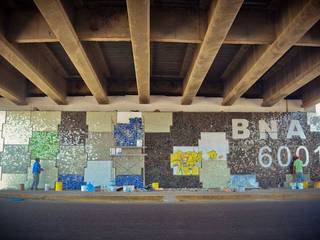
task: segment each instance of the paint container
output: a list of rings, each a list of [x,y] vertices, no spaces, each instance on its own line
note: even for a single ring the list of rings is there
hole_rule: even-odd
[[[304,189],[308,189],[309,185],[309,182],[308,181],[304,181],[303,183],[303,187]]]
[[[49,184],[45,184],[44,189],[46,192],[50,190],[50,185]]]
[[[135,187],[133,186],[135,185],[123,185],[123,192],[134,192]]]
[[[87,190],[87,186],[85,185],[81,185],[81,192],[86,192]]]
[[[154,182],[152,183],[152,187],[154,190],[158,190],[159,188],[159,183],[158,182]]]
[[[55,191],[62,191],[63,189],[63,183],[61,182],[55,182]]]
[[[23,184],[19,184],[19,190],[21,191],[25,191],[25,185]]]
[[[297,189],[301,190],[304,189],[304,183],[297,183],[296,186],[297,184]]]
[[[315,188],[319,189],[320,187],[320,181],[316,181],[315,183],[314,181],[314,188]]]
[[[297,189],[297,185],[294,181],[294,183],[290,183],[290,189],[292,190],[296,190]]]

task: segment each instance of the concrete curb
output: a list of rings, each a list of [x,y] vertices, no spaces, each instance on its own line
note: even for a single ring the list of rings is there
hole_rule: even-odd
[[[314,191],[309,191],[261,192],[230,193],[198,193],[176,192],[155,192],[145,193],[141,192],[137,193],[91,193],[93,194],[77,192],[36,192],[0,191],[0,198],[5,199],[13,199],[11,198],[34,200],[59,201],[98,203],[175,203],[190,202],[188,203],[197,202],[212,202],[235,201],[309,201],[320,200],[320,191],[312,190]]]

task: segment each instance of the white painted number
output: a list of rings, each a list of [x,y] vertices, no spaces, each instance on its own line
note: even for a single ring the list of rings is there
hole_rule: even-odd
[[[281,167],[286,167],[290,165],[291,159],[291,153],[288,147],[286,146],[280,146],[277,153],[277,158],[278,162]],[[287,160],[285,164],[282,162],[281,158],[281,154],[282,150],[286,150],[287,154]]]
[[[269,168],[271,166],[272,162],[272,156],[270,154],[268,154],[272,152],[271,148],[267,146],[262,147],[259,151],[259,155],[258,157],[259,163],[260,163],[262,167]],[[265,157],[268,161],[266,163],[264,160]],[[266,151],[270,152],[268,153],[264,153],[262,152]]]
[[[300,156],[298,155],[300,155],[300,151],[303,150],[305,151],[305,163],[303,165],[305,168],[309,163],[309,153],[308,149],[304,146],[299,146],[296,151],[296,155]]]
[[[320,146],[316,149],[315,149],[314,153],[317,153],[318,151],[319,155],[319,162],[320,160]]]

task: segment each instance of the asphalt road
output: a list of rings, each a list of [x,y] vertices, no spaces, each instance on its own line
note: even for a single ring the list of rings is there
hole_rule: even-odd
[[[282,240],[307,239],[320,240],[320,202],[259,202],[192,204],[102,204],[80,203],[64,203],[58,202],[32,201],[0,200],[0,239],[20,239],[27,240],[68,239],[85,240],[100,239],[108,240],[115,239],[125,239],[129,240],[136,239],[162,239],[204,240],[225,239],[244,239],[248,240],[255,239]]]

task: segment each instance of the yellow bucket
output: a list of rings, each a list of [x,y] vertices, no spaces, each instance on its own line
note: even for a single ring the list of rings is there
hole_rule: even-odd
[[[320,188],[320,181],[316,181],[318,182],[314,182],[314,188]]]
[[[308,189],[309,185],[309,182],[308,181],[304,181],[303,183],[303,187],[304,189]]]
[[[62,191],[63,189],[63,183],[61,182],[55,182],[55,191]]]
[[[154,190],[158,190],[159,188],[159,183],[158,182],[154,182],[152,183],[152,187]]]

